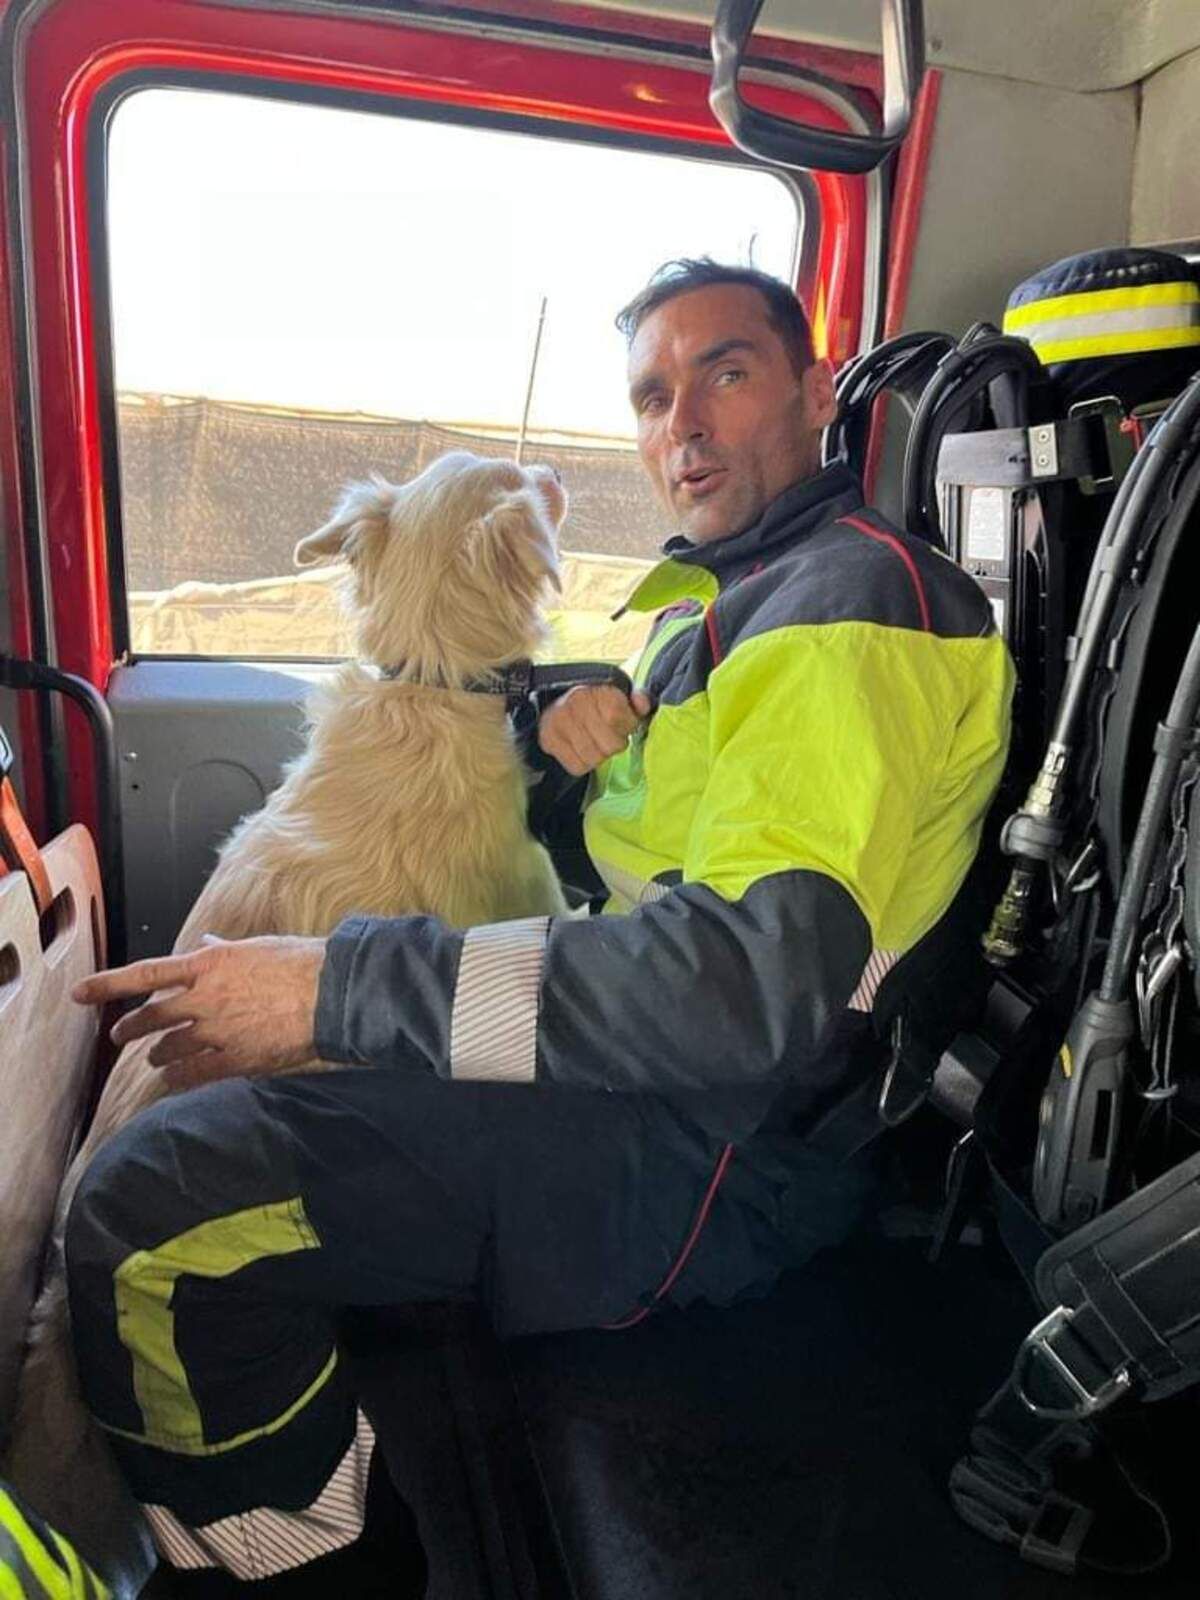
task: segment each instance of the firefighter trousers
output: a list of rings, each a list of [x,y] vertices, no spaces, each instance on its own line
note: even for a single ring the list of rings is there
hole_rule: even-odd
[[[370,1430],[361,1415],[338,1339],[338,1313],[347,1308],[474,1301],[502,1336],[622,1323],[660,1294],[679,1305],[701,1297],[718,1304],[767,1288],[779,1272],[849,1232],[871,1185],[861,1166],[837,1165],[780,1136],[757,1136],[731,1154],[669,1102],[647,1097],[503,1084],[457,1083],[367,1067],[341,1071],[225,1082],[161,1101],[116,1134],[88,1168],[70,1213],[66,1244],[72,1324],[83,1389],[168,1559],[182,1566],[225,1565],[241,1577],[262,1577],[342,1547],[360,1532]]]

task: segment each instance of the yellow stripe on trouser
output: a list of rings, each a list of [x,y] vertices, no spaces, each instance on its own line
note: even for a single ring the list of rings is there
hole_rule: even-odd
[[[180,1276],[222,1279],[259,1260],[320,1248],[320,1241],[308,1220],[300,1196],[211,1219],[153,1248],[127,1256],[114,1275],[114,1292],[119,1336],[132,1358],[134,1391],[147,1432],[121,1435],[174,1452],[189,1455],[211,1455],[230,1450],[284,1427],[329,1380],[337,1364],[336,1348],[313,1383],[283,1414],[234,1438],[213,1442],[206,1440],[204,1426],[175,1344],[174,1291]]]
[[[94,1600],[107,1600],[108,1591],[95,1577],[63,1539],[47,1528],[45,1538],[32,1524],[8,1492],[0,1487],[0,1600]],[[47,1549],[46,1538],[53,1539],[59,1560]]]

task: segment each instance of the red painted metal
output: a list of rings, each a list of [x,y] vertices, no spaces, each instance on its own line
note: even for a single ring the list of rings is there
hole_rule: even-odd
[[[0,292],[0,563],[6,563],[9,592],[11,654],[27,658],[32,654],[33,642],[24,548],[21,533],[23,522],[23,503],[18,452],[19,438],[14,386],[7,376],[13,371],[14,332],[12,322],[13,301],[9,294]],[[45,839],[44,800],[36,710],[32,694],[21,694],[17,700],[19,728],[7,730],[18,738],[22,755],[22,798],[26,817],[37,838]],[[9,197],[0,187],[0,240],[7,238]],[[12,130],[0,124],[0,171],[5,170]],[[6,275],[0,271],[0,283]]]
[[[926,74],[915,102],[913,119],[899,157],[891,224],[883,337],[885,341],[902,331],[932,148],[942,81],[941,71],[929,70]],[[874,408],[864,470],[864,486],[868,500],[873,498],[886,429],[887,395],[883,395]]]
[[[707,107],[707,71],[573,48],[421,26],[414,21],[331,14],[314,15],[173,0],[57,0],[29,30],[24,93],[31,192],[31,239],[46,507],[60,664],[103,688],[113,664],[108,584],[87,182],[89,142],[101,136],[92,114],[98,97],[133,72],[184,72],[371,93],[419,106],[479,109],[518,115],[549,128],[584,127],[674,141],[691,150],[722,149],[727,140]],[[818,266],[832,355],[843,360],[858,340],[865,238],[865,191],[862,179],[815,174],[820,200]],[[836,112],[794,89],[757,85],[754,100],[772,110],[827,127],[845,126]],[[90,821],[90,749],[82,730],[72,727],[69,756],[73,813]],[[877,83],[877,62],[788,46],[780,53],[789,60],[845,70],[855,82]],[[523,18],[541,12],[579,23],[579,9],[538,2],[512,9]],[[11,370],[11,343],[0,326],[0,356]],[[603,12],[608,24],[630,31],[629,16]],[[18,589],[15,600],[19,621],[26,598]],[[679,29],[672,36],[694,38],[697,30]]]
[[[883,336],[885,340],[901,332],[918,235],[942,83],[942,72],[930,69],[926,73],[915,102],[912,123],[901,150],[897,174],[891,230]]]

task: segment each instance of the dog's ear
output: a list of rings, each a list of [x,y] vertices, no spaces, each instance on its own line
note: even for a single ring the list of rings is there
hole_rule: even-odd
[[[468,558],[484,577],[488,586],[500,593],[538,586],[547,579],[560,594],[562,589],[557,542],[553,525],[538,497],[527,490],[507,497],[468,529],[467,550]]]
[[[348,485],[330,520],[296,544],[293,555],[297,569],[329,564],[341,559],[353,561],[373,534],[384,534],[397,497],[397,488],[374,473],[370,479]]]

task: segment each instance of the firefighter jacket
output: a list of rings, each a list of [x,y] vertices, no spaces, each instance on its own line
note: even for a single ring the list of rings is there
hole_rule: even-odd
[[[593,773],[583,821],[586,849],[609,890],[603,913],[589,918],[537,918],[454,931],[431,917],[348,918],[331,937],[320,986],[315,1040],[322,1057],[445,1076],[666,1096],[716,1139],[745,1140],[784,1096],[792,1119],[829,1102],[844,1075],[848,1034],[865,1022],[882,978],[942,917],[967,873],[1007,754],[1013,670],[985,596],[971,578],[929,545],[907,536],[864,507],[857,478],[839,464],[784,492],[749,530],[700,546],[675,538],[627,602],[658,617],[635,675],[655,709],[625,750]]]

